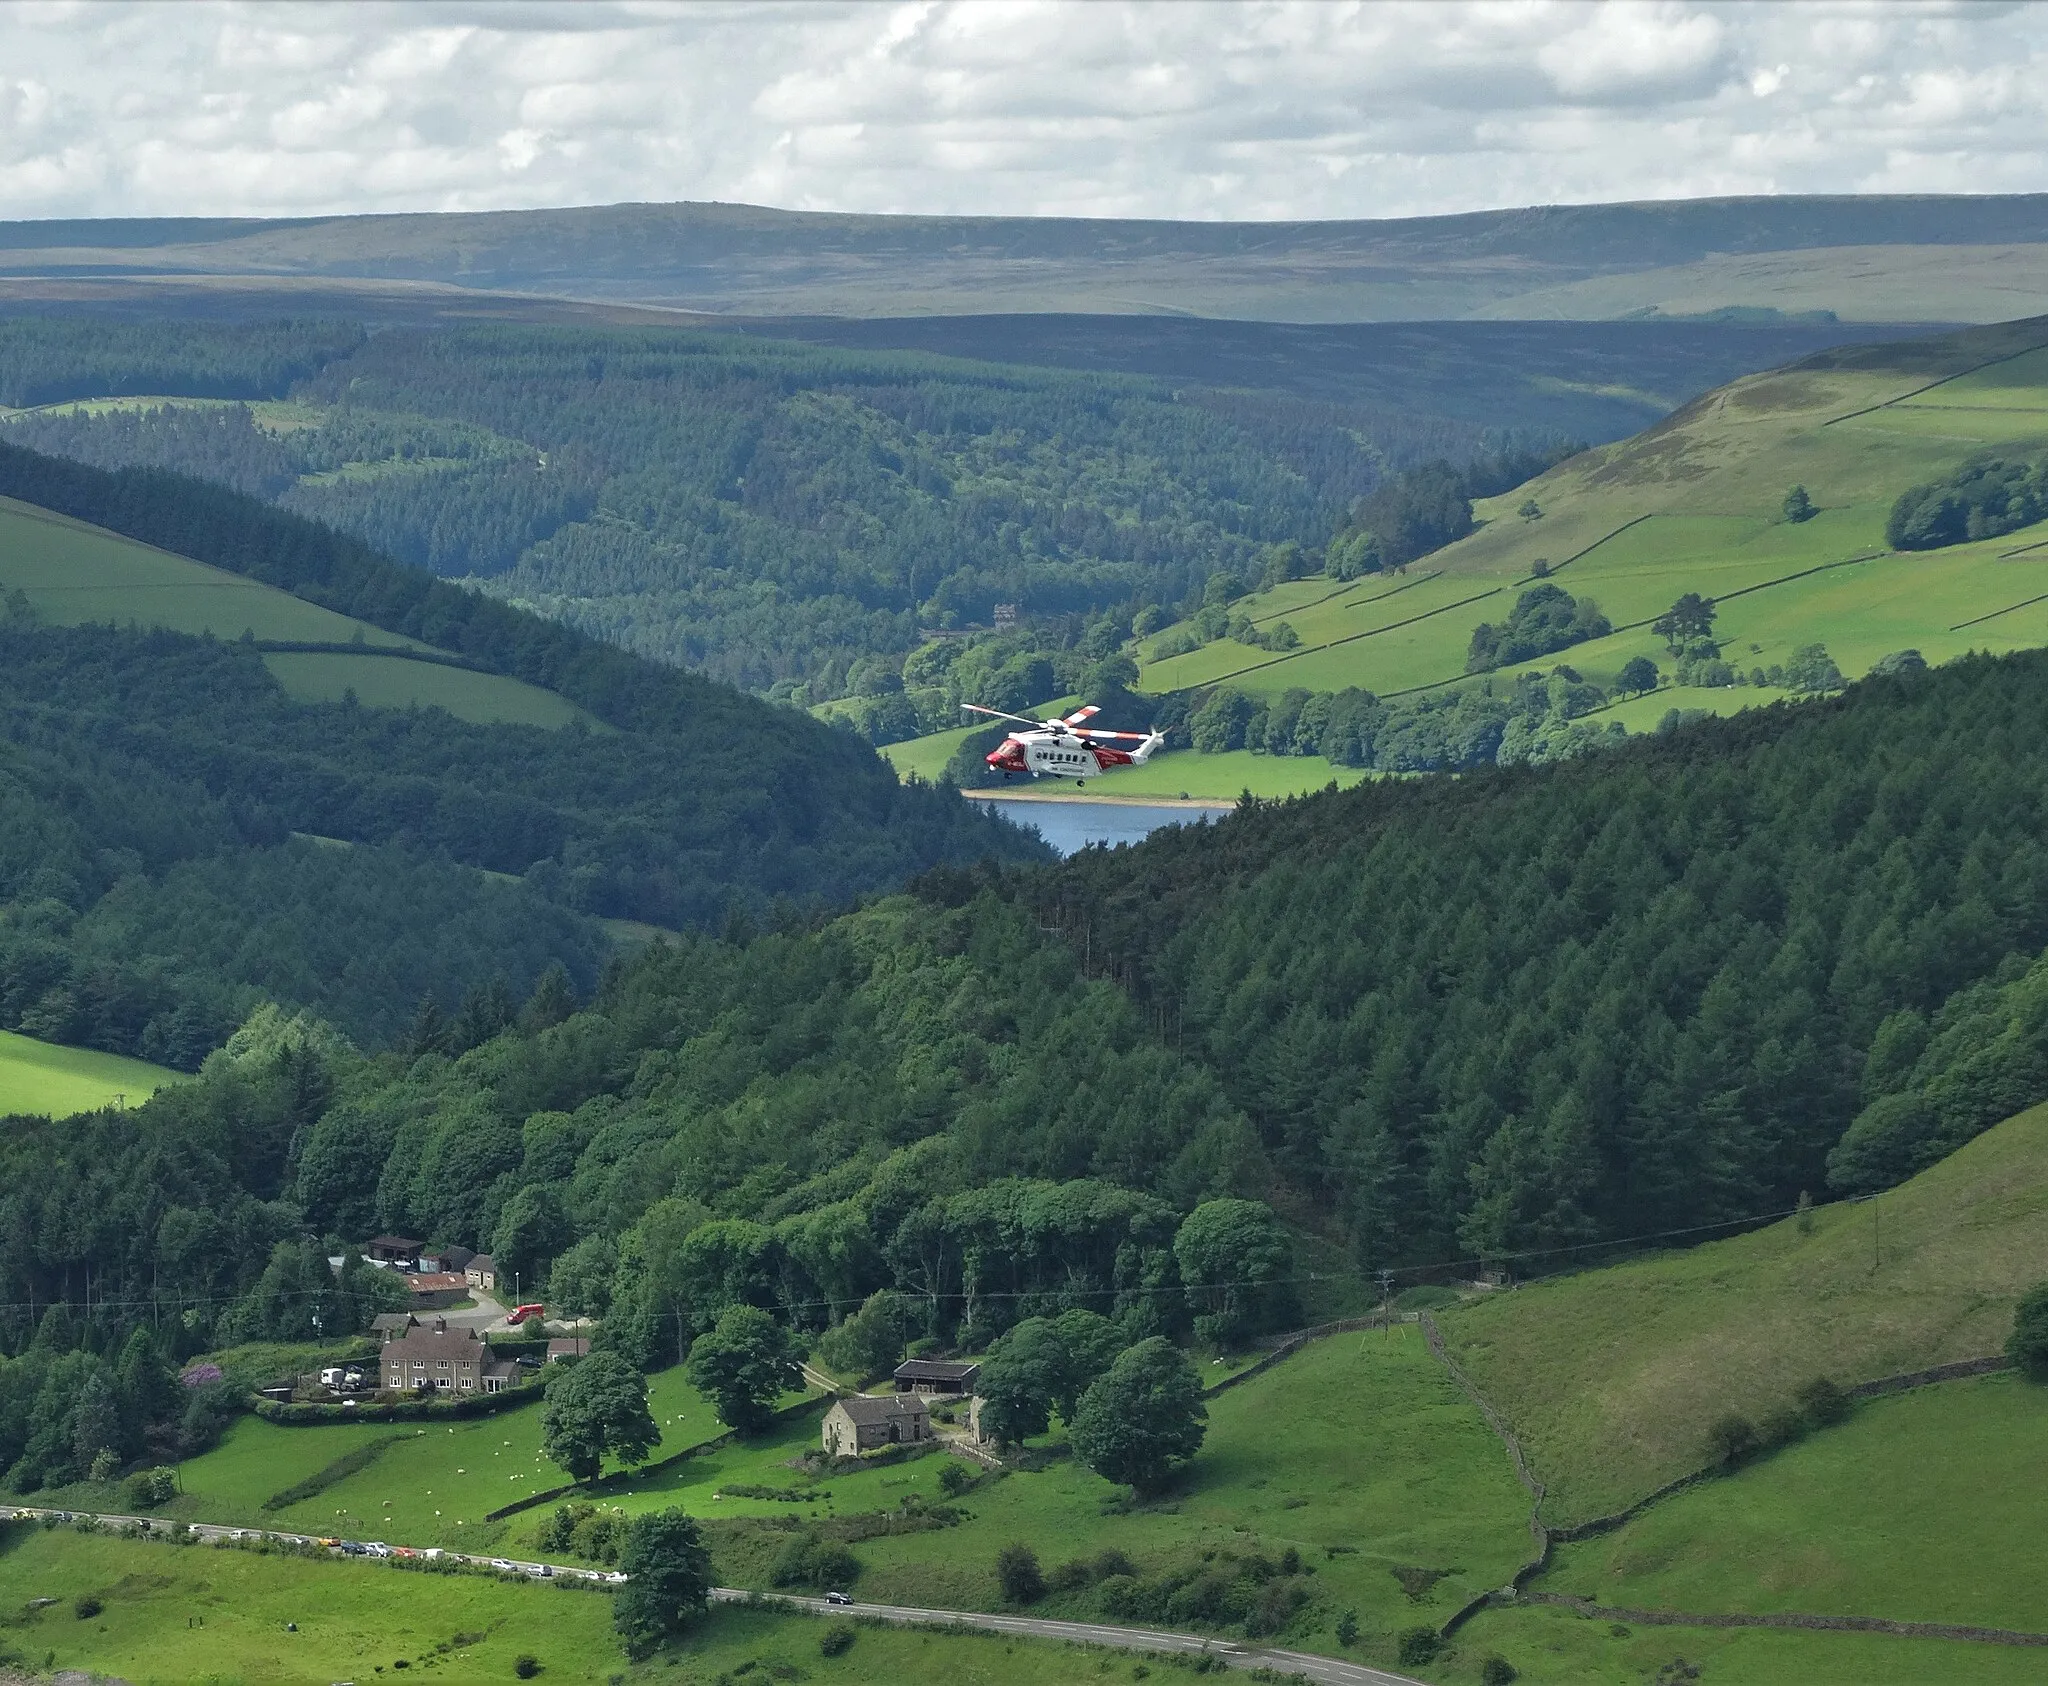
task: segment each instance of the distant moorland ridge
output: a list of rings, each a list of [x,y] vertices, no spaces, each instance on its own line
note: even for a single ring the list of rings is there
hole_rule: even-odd
[[[1690,314],[1745,307],[1896,320],[1987,320],[2026,313],[2026,300],[2048,283],[2048,195],[1753,197],[1524,208],[1409,219],[1251,223],[1069,218],[844,215],[703,202],[297,219],[113,219],[0,223],[4,267],[11,277],[194,276],[372,278],[651,302],[704,310],[876,315],[1039,309],[1211,315],[1302,321],[1437,319],[1477,314],[1542,317]],[[1853,266],[1821,259],[1717,273],[1726,260],[1855,251]],[[1642,296],[1609,285],[1575,298],[1575,286],[1636,275]],[[1938,265],[1911,254],[1941,247]]]

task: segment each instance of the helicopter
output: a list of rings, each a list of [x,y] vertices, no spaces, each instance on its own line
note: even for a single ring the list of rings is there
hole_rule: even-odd
[[[1143,764],[1165,742],[1164,734],[1115,731],[1085,727],[1083,723],[1101,712],[1096,705],[1088,705],[1063,718],[1033,720],[978,705],[962,704],[971,712],[1013,722],[1027,729],[1012,732],[996,750],[984,757],[987,765],[1008,777],[1019,772],[1074,778],[1077,785],[1120,766]],[[1121,750],[1105,740],[1136,740],[1137,748]]]

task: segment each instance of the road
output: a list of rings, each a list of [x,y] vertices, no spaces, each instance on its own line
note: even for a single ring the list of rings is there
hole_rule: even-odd
[[[1232,1668],[1266,1668],[1331,1686],[1425,1686],[1420,1681],[1344,1660],[1175,1632],[1023,1616],[854,1602],[834,1603],[822,1597],[766,1595],[775,1603],[812,1614],[873,1620],[897,1625],[948,1626],[1035,1639],[1095,1645],[1133,1651],[1198,1655],[1206,1651]],[[585,1567],[365,1542],[329,1545],[333,1555],[359,1555],[382,1560],[403,1557],[452,1562],[544,1579],[567,1579],[609,1584],[624,1582],[625,1575]],[[67,1521],[87,1516],[108,1528],[176,1529],[180,1523],[134,1515],[59,1511],[0,1504],[0,1519],[34,1519],[52,1515]],[[200,1541],[263,1541],[318,1545],[325,1536],[206,1523],[185,1524]],[[764,1596],[741,1589],[713,1588],[709,1597],[716,1603],[741,1603]]]

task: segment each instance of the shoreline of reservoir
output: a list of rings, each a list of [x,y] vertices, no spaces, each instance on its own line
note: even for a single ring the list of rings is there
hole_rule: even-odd
[[[1189,810],[1222,813],[1234,811],[1238,803],[1234,800],[1112,795],[1070,794],[997,788],[964,789],[960,793],[966,799],[1068,806],[1094,806],[1108,809],[1131,808]]]

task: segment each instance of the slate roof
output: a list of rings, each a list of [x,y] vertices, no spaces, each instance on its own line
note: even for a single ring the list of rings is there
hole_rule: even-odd
[[[927,1415],[927,1410],[923,1402],[914,1398],[896,1395],[884,1396],[854,1395],[840,1398],[838,1405],[857,1426],[870,1426],[905,1417],[915,1418]]]
[[[899,1364],[894,1372],[894,1378],[899,1381],[961,1382],[977,1377],[981,1365],[971,1362],[912,1359]]]

